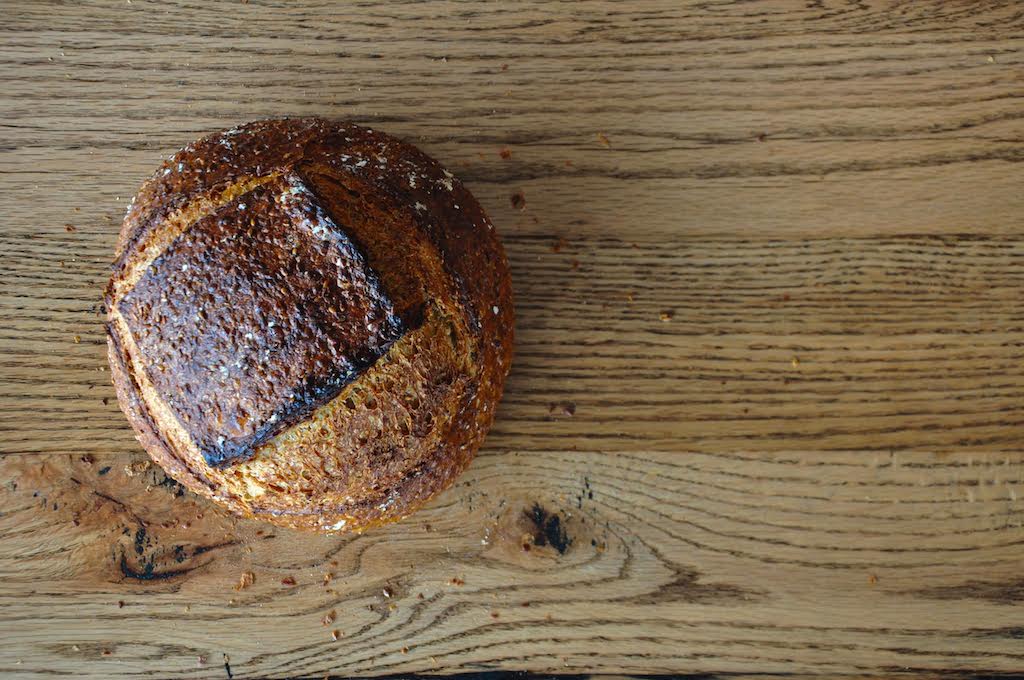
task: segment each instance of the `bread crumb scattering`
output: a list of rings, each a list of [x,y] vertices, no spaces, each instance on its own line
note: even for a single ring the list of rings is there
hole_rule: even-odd
[[[599,132],[595,134],[597,140],[603,147],[610,147],[610,141],[608,137],[603,132]]]
[[[507,160],[511,159],[512,155],[511,149],[504,148],[500,150],[499,154],[502,159]]]
[[[336,619],[336,610],[332,610],[323,616],[322,623],[324,626],[328,626],[333,623]]]
[[[526,201],[524,193],[521,191],[517,191],[510,196],[510,201],[512,206],[516,209],[520,210],[524,210],[526,205]]]
[[[450,580],[450,584],[453,585],[458,586],[462,586],[466,583],[465,582],[462,578],[455,577]]]
[[[124,466],[123,470],[125,475],[129,477],[133,477],[149,469],[150,465],[150,461],[138,461]]]
[[[674,312],[671,310],[665,310],[660,313],[659,317],[662,322],[667,322],[671,321],[674,317]]]
[[[242,573],[237,584],[236,583],[235,590],[238,591],[243,590],[251,586],[255,583],[255,574],[251,571],[247,571]]]
[[[281,579],[281,584],[289,587],[297,585],[296,578],[288,576]]]
[[[337,629],[333,629],[331,633],[332,639],[335,641],[339,640],[341,636],[341,632]]]

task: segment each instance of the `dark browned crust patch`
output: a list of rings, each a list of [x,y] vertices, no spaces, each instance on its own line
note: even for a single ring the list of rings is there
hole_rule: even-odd
[[[378,277],[348,234],[328,215],[298,176],[291,174],[255,188],[194,223],[159,256],[118,304],[137,345],[151,383],[188,433],[209,465],[221,467],[250,456],[254,448],[330,399],[377,360],[406,331]]]

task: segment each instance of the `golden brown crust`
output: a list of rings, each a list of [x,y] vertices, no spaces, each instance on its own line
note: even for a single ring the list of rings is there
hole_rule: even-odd
[[[414,147],[361,127],[316,119],[256,122],[199,140],[172,157],[142,188],[125,218],[107,295],[110,362],[121,405],[150,456],[180,482],[238,512],[288,527],[349,532],[402,517],[448,485],[469,463],[490,426],[511,360],[513,318],[507,260],[485,213],[461,183]],[[268,316],[285,330],[260,339],[255,330]],[[240,336],[247,337],[264,364],[240,354]],[[180,322],[205,304],[206,319],[195,327]],[[324,308],[342,298],[347,312],[310,310],[309,300]],[[202,367],[230,357],[235,363],[212,375]]]

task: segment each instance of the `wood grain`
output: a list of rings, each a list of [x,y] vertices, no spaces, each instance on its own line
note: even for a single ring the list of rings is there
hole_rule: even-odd
[[[517,3],[132,2],[8,2],[0,30],[0,491],[0,671],[4,677],[306,677],[519,670],[579,674],[787,674],[872,676],[911,670],[932,675],[1024,671],[1024,511],[1018,498],[1024,473],[1024,14],[1011,2]],[[105,364],[99,301],[124,205],[160,159],[200,134],[256,118],[292,114],[350,118],[415,142],[467,182],[506,239],[517,297],[517,359],[495,427],[463,481],[422,512],[390,528],[348,538],[306,536],[228,517],[149,467],[116,405]]]

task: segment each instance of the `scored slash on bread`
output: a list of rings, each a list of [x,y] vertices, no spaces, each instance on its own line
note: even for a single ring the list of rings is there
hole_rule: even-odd
[[[489,428],[510,365],[513,320],[507,260],[492,226],[475,200],[460,183],[417,149],[365,128],[315,119],[258,122],[202,139],[179,152],[142,189],[125,217],[107,297],[110,360],[120,402],[149,455],[182,483],[238,512],[287,526],[330,531],[355,530],[403,517],[449,484],[468,464]]]
[[[158,397],[168,405],[209,466],[222,466],[252,455],[254,448],[333,397],[378,359],[406,331],[377,277],[349,236],[332,221],[296,174],[287,174],[255,188],[198,220],[177,238],[149,265],[132,289],[119,300],[117,308],[141,355],[156,369],[147,373]]]

